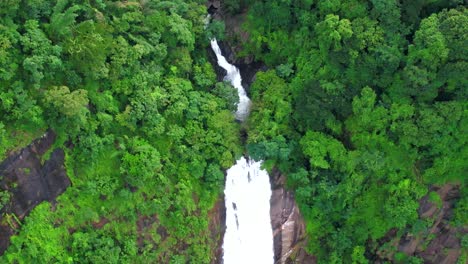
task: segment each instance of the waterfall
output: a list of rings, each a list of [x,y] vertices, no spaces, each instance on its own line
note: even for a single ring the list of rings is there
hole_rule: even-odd
[[[211,46],[213,50],[217,57],[218,65],[227,71],[227,73],[224,79],[230,82],[233,87],[237,90],[239,97],[239,101],[237,105],[237,110],[235,116],[240,121],[245,121],[249,113],[251,102],[247,95],[245,90],[242,86],[242,79],[238,68],[231,64],[227,62],[226,58],[222,55],[221,50],[215,38],[211,42]]]
[[[226,214],[226,230],[223,242],[223,264],[266,264],[274,262],[273,242],[273,238],[270,215],[270,206],[271,188],[268,174],[265,170],[261,169],[261,161],[255,161],[241,157],[234,166],[227,170],[227,174],[225,188],[224,192],[225,196]],[[241,84],[242,79],[238,68],[228,63],[226,59],[222,54],[217,42],[214,38],[211,42],[211,47],[216,55],[219,66],[225,69],[227,73],[224,79],[232,84],[238,91],[239,99],[235,116],[240,122],[245,121],[249,113],[251,102]]]

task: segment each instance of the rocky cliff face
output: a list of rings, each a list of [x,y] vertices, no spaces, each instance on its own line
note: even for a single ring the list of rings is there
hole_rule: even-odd
[[[298,207],[291,192],[285,189],[285,177],[278,172],[274,172],[271,176],[272,186],[272,196],[270,202],[271,207],[270,212],[272,224],[274,240],[275,264],[294,263],[309,263],[311,264],[316,263],[315,257],[308,255],[302,247],[304,242],[305,228],[305,224]]]
[[[420,202],[419,215],[420,219],[434,221],[428,230],[421,234],[407,234],[400,238],[398,249],[409,256],[416,256],[423,259],[424,263],[445,264],[455,264],[461,253],[461,243],[460,234],[468,234],[468,228],[459,227],[455,227],[450,224],[450,219],[452,219],[453,213],[454,202],[459,199],[460,195],[459,185],[447,184],[440,187],[432,187],[431,190],[437,193],[442,201],[440,205],[431,202],[428,196],[424,197]]]
[[[9,238],[15,233],[18,224],[17,221],[21,221],[33,208],[43,201],[52,201],[66,189],[71,183],[66,174],[64,166],[64,152],[60,149],[56,149],[50,154],[50,158],[42,164],[41,161],[44,155],[51,147],[55,139],[55,135],[51,130],[42,137],[35,140],[32,144],[16,153],[12,154],[0,164],[0,192],[8,193],[10,197],[3,208],[0,208],[0,255],[4,252],[9,244]]]
[[[376,257],[373,263],[387,263],[394,260],[395,256],[395,249],[407,256],[413,256],[422,259],[424,264],[450,264],[461,263],[458,260],[462,252],[462,247],[461,236],[468,234],[468,228],[464,227],[455,227],[450,223],[453,216],[453,211],[455,203],[460,197],[460,186],[452,184],[447,184],[443,186],[434,186],[429,190],[436,192],[442,200],[439,204],[430,201],[428,194],[420,200],[420,206],[418,212],[420,219],[426,222],[429,226],[416,233],[409,231],[401,236],[397,232],[397,230],[390,230],[380,243],[388,245],[376,252]]]

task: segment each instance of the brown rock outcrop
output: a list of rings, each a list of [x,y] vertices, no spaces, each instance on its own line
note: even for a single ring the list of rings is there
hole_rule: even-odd
[[[271,207],[270,212],[272,224],[274,240],[274,256],[275,264],[294,263],[308,263],[312,264],[316,261],[313,256],[308,255],[302,247],[304,241],[305,229],[305,224],[298,207],[294,199],[293,193],[285,189],[285,177],[277,172],[273,172],[271,177],[272,181],[272,196],[270,202]]]

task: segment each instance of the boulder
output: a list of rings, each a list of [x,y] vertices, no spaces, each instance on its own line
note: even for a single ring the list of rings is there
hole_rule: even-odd
[[[0,191],[6,191],[10,193],[11,197],[7,205],[1,209],[0,216],[0,255],[4,252],[9,244],[9,237],[17,232],[11,225],[15,224],[15,221],[2,221],[4,217],[10,217],[14,214],[17,219],[22,220],[35,206],[44,201],[54,201],[57,196],[64,192],[71,183],[66,174],[64,163],[64,153],[62,149],[56,149],[50,154],[50,158],[42,164],[43,155],[51,148],[56,136],[53,131],[48,131],[46,134],[18,152],[12,154],[0,164]]]

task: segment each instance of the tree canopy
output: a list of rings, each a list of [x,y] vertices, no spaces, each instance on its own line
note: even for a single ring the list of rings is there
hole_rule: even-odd
[[[241,154],[239,127],[232,113],[237,101],[235,91],[225,83],[217,83],[215,73],[206,53],[210,38],[224,32],[224,25],[220,22],[205,32],[206,7],[199,1],[91,1],[57,0],[53,1],[1,1],[0,6],[0,149],[3,158],[7,151],[24,146],[28,140],[50,128],[54,130],[58,138],[54,146],[64,148],[66,155],[65,166],[73,184],[58,200],[53,210],[48,203],[40,204],[23,222],[20,232],[11,239],[11,245],[0,259],[2,263],[160,263],[208,263],[214,254],[216,241],[211,241],[208,225],[208,212],[222,192],[224,172]],[[1,207],[9,194],[1,191]]]
[[[266,168],[276,167],[287,176],[289,186],[293,191],[307,225],[307,251],[318,257],[318,263],[370,263],[380,258],[390,245],[381,242],[392,229],[401,234],[406,231],[417,237],[427,236],[427,229],[418,233],[411,233],[421,222],[418,216],[419,202],[432,186],[442,186],[448,183],[459,185],[462,193],[466,188],[466,178],[468,151],[466,137],[467,117],[467,83],[468,69],[466,65],[467,9],[457,1],[279,1],[256,1],[249,4],[244,28],[250,36],[242,52],[264,62],[270,70],[259,73],[251,88],[253,105],[248,127],[248,152],[258,159],[265,159]],[[404,261],[397,248],[391,248],[384,261]],[[284,159],[276,153],[287,153]]]

